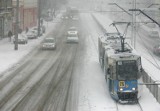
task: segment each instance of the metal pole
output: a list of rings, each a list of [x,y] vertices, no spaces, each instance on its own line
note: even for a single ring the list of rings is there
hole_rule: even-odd
[[[41,0],[38,0],[38,37],[40,37],[40,24],[41,12]]]
[[[132,13],[132,36],[131,43],[134,48],[136,48],[136,14],[134,10]],[[133,0],[133,9],[136,9],[136,0]]]
[[[134,49],[136,49],[136,12],[134,12]],[[136,0],[134,0],[134,9],[136,9]]]
[[[17,0],[16,9],[17,7],[16,14],[16,24],[15,37],[15,45],[14,49],[17,50],[18,50],[18,37],[19,23],[19,0]]]

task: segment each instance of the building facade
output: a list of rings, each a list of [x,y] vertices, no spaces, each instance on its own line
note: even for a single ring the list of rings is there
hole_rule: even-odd
[[[24,22],[23,23],[23,28],[24,30],[27,26],[28,28],[31,27],[38,25],[37,24],[38,9],[37,8],[38,5],[37,0],[24,0],[24,7],[23,14],[24,12],[23,18]]]
[[[29,28],[37,25],[37,0],[19,0],[19,28],[23,30],[24,30],[28,27]],[[13,26],[14,27],[13,30],[15,32],[14,28],[15,30],[16,17],[15,19],[16,15],[16,1],[18,0],[13,0],[14,13]]]
[[[9,31],[12,30],[12,0],[0,0],[0,39],[5,38],[3,37],[7,37]]]

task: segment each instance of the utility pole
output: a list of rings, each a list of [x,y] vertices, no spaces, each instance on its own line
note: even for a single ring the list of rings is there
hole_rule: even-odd
[[[38,0],[38,38],[40,35],[40,27],[41,15],[41,0]]]
[[[19,23],[19,0],[17,0],[16,7],[16,24],[15,37],[15,45],[14,49],[17,50],[18,50],[18,37]]]
[[[131,43],[134,48],[136,48],[136,12],[134,10],[132,13],[132,36]],[[133,9],[136,9],[136,0],[133,0]]]

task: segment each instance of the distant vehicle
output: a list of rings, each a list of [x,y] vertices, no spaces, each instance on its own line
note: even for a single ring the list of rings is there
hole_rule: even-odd
[[[76,28],[77,27],[70,27],[67,33],[70,34],[78,34],[78,32]]]
[[[79,20],[78,16],[74,16],[73,15],[72,20],[78,21],[76,20]]]
[[[27,44],[28,43],[28,39],[26,35],[24,34],[18,34],[18,44]],[[15,45],[15,34],[13,37],[13,42]]]
[[[159,45],[155,45],[153,49],[153,53],[157,55],[160,55],[160,43]]]
[[[154,25],[150,24],[145,25],[148,27],[145,27],[145,30],[150,33],[149,34],[148,33],[149,37],[154,38],[160,38],[160,30],[158,26],[154,24],[152,24]]]
[[[29,30],[26,34],[26,35],[28,38],[29,39],[36,39],[37,37],[37,32],[36,34],[34,30]]]
[[[70,18],[66,15],[64,15],[60,18],[63,19],[68,19]]]
[[[51,37],[47,37],[49,38],[45,38],[42,43],[42,47],[41,45],[42,49],[56,49],[56,39]]]
[[[158,31],[150,31],[149,34],[149,36],[155,38],[159,38],[160,36]]]
[[[75,33],[71,33],[67,35],[67,43],[78,43],[79,41],[78,35]]]

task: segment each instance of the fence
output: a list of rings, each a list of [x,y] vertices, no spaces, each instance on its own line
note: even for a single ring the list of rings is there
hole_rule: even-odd
[[[156,85],[152,84],[154,85],[146,85],[147,87],[156,99],[160,104],[160,87],[159,86],[155,84]],[[155,83],[158,81],[154,81],[144,70],[143,74],[142,78],[143,76],[143,82],[146,83]]]

